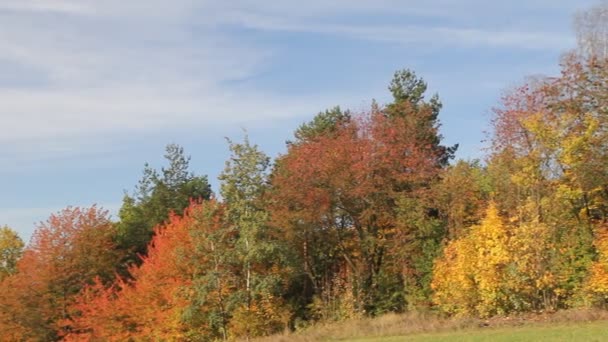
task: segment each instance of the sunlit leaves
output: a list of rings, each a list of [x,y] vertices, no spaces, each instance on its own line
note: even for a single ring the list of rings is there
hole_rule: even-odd
[[[434,273],[435,277],[432,284],[435,291],[435,302],[445,311],[455,313],[469,314],[473,313],[485,316],[503,312],[507,301],[506,284],[506,269],[511,257],[509,253],[507,229],[498,213],[496,206],[491,202],[480,225],[471,227],[468,233],[463,237],[449,243],[444,252],[444,256],[436,262]]]
[[[58,335],[70,330],[67,320],[70,316],[67,308],[73,303],[75,295],[87,284],[97,277],[102,281],[108,281],[112,276],[118,260],[114,247],[114,225],[110,222],[107,212],[96,207],[86,208],[67,208],[51,216],[47,221],[40,224],[23,256],[18,263],[16,274],[7,278],[3,283],[4,290],[0,302],[5,314],[0,322],[0,332],[22,331],[21,339],[52,340]]]
[[[17,232],[6,226],[0,228],[0,282],[7,276],[15,273],[16,269],[16,265],[22,254],[23,250],[24,244]]]
[[[229,256],[234,252],[231,233],[224,230],[223,206],[213,200],[202,204],[194,204],[186,210],[183,217],[172,215],[166,226],[159,226],[140,267],[130,268],[131,281],[118,279],[113,287],[105,288],[98,283],[85,289],[78,297],[73,309],[73,329],[66,337],[72,340],[99,338],[103,340],[122,340],[127,336],[137,339],[170,340],[187,340],[188,336],[209,339],[225,336],[228,322],[228,298],[234,290],[235,282]]]

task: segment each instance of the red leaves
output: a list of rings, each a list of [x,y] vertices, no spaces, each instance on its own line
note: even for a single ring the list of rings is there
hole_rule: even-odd
[[[281,191],[280,195],[288,196],[283,200],[296,203],[304,212],[308,212],[311,218],[329,210],[334,206],[357,202],[380,192],[389,194],[400,189],[404,183],[420,183],[434,176],[438,170],[436,153],[416,137],[415,127],[412,120],[404,118],[387,118],[379,113],[363,116],[340,127],[335,134],[319,137],[313,141],[291,147],[288,154],[282,157],[280,161],[282,169],[277,176],[274,183]]]
[[[321,268],[320,273],[341,268],[345,260],[360,283],[375,281],[370,279],[377,275],[391,249],[396,247],[393,237],[397,226],[397,203],[402,196],[415,196],[426,188],[440,171],[441,150],[433,143],[437,141],[436,128],[425,127],[421,122],[431,122],[431,110],[412,111],[400,116],[388,116],[378,111],[361,116],[339,126],[329,135],[321,135],[312,140],[290,146],[289,152],[278,160],[279,167],[273,179],[274,195],[273,220],[277,226],[292,227],[293,240],[301,251],[312,277],[331,279],[332,275],[322,276],[307,265],[315,265],[315,255],[326,255],[337,258],[331,266]]]

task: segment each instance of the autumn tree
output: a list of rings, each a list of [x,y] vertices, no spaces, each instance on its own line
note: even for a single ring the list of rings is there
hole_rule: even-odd
[[[440,181],[433,189],[432,195],[437,204],[438,209],[443,221],[446,222],[447,238],[452,239],[456,238],[463,234],[467,228],[480,222],[492,190],[487,168],[481,164],[479,160],[469,161],[460,160],[454,165],[449,167],[442,172]]]
[[[21,331],[20,340],[55,340],[60,334],[70,330],[71,326],[63,324],[70,317],[69,308],[80,289],[96,277],[106,282],[112,278],[118,260],[113,239],[116,230],[105,211],[94,206],[90,208],[67,208],[53,215],[36,229],[29,245],[17,265],[17,273],[5,279],[2,284],[5,289],[0,298],[3,314],[0,331]]]
[[[597,228],[594,244],[598,252],[598,257],[590,267],[589,275],[585,282],[584,290],[584,294],[589,305],[596,305],[604,308],[608,302],[608,231],[604,225]]]
[[[115,341],[130,339],[141,340],[212,340],[227,337],[229,321],[238,301],[235,295],[238,282],[235,266],[235,234],[225,225],[224,206],[214,200],[194,203],[186,209],[183,215],[171,214],[166,224],[158,227],[140,266],[131,265],[129,280],[118,278],[111,288],[97,283],[84,289],[71,307],[72,317],[72,330],[65,336],[66,340],[76,341],[93,339]]]
[[[475,314],[480,300],[475,280],[475,269],[477,258],[474,242],[469,238],[462,237],[452,240],[444,247],[442,255],[435,260],[433,271],[433,278],[431,285],[433,291],[433,302],[444,312],[451,314],[463,316]]]
[[[564,57],[561,76],[554,78],[537,79],[509,94],[503,101],[503,106],[496,111],[491,155],[488,164],[491,187],[499,207],[520,225],[514,232],[525,235],[525,230],[534,230],[550,243],[528,256],[536,260],[544,260],[535,272],[543,271],[543,287],[525,285],[530,289],[535,289],[537,298],[543,298],[542,304],[530,294],[525,296],[520,292],[522,301],[518,305],[531,307],[558,308],[576,305],[577,299],[582,290],[588,268],[595,255],[592,243],[596,226],[606,219],[608,174],[606,149],[607,137],[606,105],[608,98],[605,90],[608,79],[604,61],[570,54]]]
[[[486,211],[485,216],[480,225],[470,227],[466,235],[452,241],[446,246],[443,257],[437,260],[434,269],[434,277],[432,285],[435,292],[434,301],[443,310],[451,313],[464,314],[477,314],[485,317],[493,314],[509,312],[509,294],[507,290],[507,267],[512,259],[508,249],[509,239],[507,227],[503,222],[494,203],[490,203]]]
[[[530,203],[521,210],[526,213],[523,217],[513,218],[509,228],[511,232],[508,247],[509,257],[511,264],[508,270],[505,282],[511,305],[510,310],[522,312],[529,311],[554,310],[557,308],[560,293],[558,276],[560,260],[559,253],[556,249],[557,239],[555,232],[555,227],[541,221],[535,213],[534,203]]]
[[[409,71],[397,73],[391,89],[395,95],[395,102],[384,109],[374,106],[370,113],[336,124],[331,134],[317,135],[314,139],[290,146],[287,154],[278,159],[276,171],[273,176],[274,206],[273,213],[276,224],[290,228],[290,237],[301,256],[303,270],[308,276],[316,294],[329,293],[335,278],[342,277],[342,285],[350,290],[355,311],[374,313],[403,309],[404,273],[424,272],[420,269],[404,272],[404,267],[414,267],[413,255],[431,256],[438,248],[442,235],[437,233],[438,225],[426,221],[432,211],[420,201],[433,182],[437,182],[439,171],[450,157],[453,151],[440,145],[437,115],[441,105],[435,97],[429,104],[422,99],[427,85]],[[437,244],[426,251],[411,249],[412,253],[403,253],[402,249],[431,236]],[[415,203],[420,214],[415,220],[404,215],[399,218],[399,206],[407,206]],[[432,262],[426,263],[429,275]]]
[[[166,148],[165,158],[169,165],[165,168],[161,168],[160,172],[145,164],[143,175],[133,195],[124,195],[123,204],[119,212],[120,221],[118,225],[119,245],[127,254],[124,262],[131,263],[140,263],[139,255],[145,255],[147,246],[153,235],[154,227],[168,219],[171,212],[181,214],[189,204],[191,200],[210,199],[211,190],[206,176],[197,176],[189,171],[190,157],[186,156],[182,147],[175,144],[169,144]]]

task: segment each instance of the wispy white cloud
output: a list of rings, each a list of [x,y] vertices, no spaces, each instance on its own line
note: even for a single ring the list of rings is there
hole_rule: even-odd
[[[30,90],[8,91],[0,91],[0,103],[3,103],[3,110],[11,114],[2,118],[3,133],[0,137],[0,142],[23,139],[32,139],[43,136],[59,138],[63,135],[74,135],[126,130],[142,131],[142,130],[193,124],[229,124],[266,119],[281,119],[294,113],[315,110],[314,104],[309,104],[303,99],[287,99],[288,104],[261,93],[242,94],[227,91],[223,92],[209,89],[200,94],[184,85],[150,88],[139,85],[131,85],[126,87],[120,86],[78,90],[40,91]],[[317,103],[328,102],[320,98]]]
[[[274,17],[265,17],[244,13],[240,13],[232,17],[235,23],[253,29],[273,31],[282,31],[323,34],[344,36],[351,38],[402,44],[406,45],[432,42],[433,44],[445,47],[455,46],[464,47],[504,47],[539,50],[554,49],[565,49],[574,43],[573,37],[565,36],[561,33],[507,30],[482,29],[438,26],[378,25],[346,25],[326,24],[314,22],[296,22]]]
[[[47,1],[49,0],[7,0],[0,3],[0,11],[41,12],[62,13],[79,14],[90,13],[90,8],[81,3],[73,1],[59,0]]]
[[[499,47],[534,49],[557,49],[569,44],[568,40],[556,33],[463,26],[427,26],[400,24],[371,25],[337,20],[347,15],[384,14],[445,18],[461,16],[474,11],[486,14],[496,10],[497,5],[489,6],[485,0],[466,0],[459,2],[436,0],[431,2],[387,0],[366,1],[356,0],[263,1],[245,0],[225,1],[165,0],[129,1],[107,0],[9,0],[0,2],[0,68],[0,153],[33,144],[47,146],[47,153],[64,153],[63,141],[70,142],[103,138],[114,132],[126,131],[140,133],[165,127],[188,127],[212,124],[233,124],[256,120],[268,120],[312,113],[345,98],[344,94],[314,94],[296,97],[248,86],[232,86],[229,81],[248,78],[271,66],[275,57],[273,48],[242,41],[239,37],[224,30],[231,26],[259,31],[282,31],[336,35],[349,38],[407,45],[431,41],[438,46]],[[10,70],[19,70],[20,83],[3,77]],[[531,0],[527,6],[538,6],[544,0]],[[353,102],[361,99],[351,94]]]
[[[281,115],[275,102],[262,105],[259,100],[238,96],[220,86],[222,81],[248,76],[270,54],[202,31],[199,38],[186,30],[187,22],[181,22],[182,11],[159,8],[140,16],[135,15],[137,10],[144,9],[133,4],[124,6],[106,4],[95,7],[92,2],[82,2],[82,12],[70,11],[68,16],[61,15],[45,16],[50,12],[54,13],[70,8],[70,2],[48,6],[44,3],[31,1],[11,8],[23,9],[19,14],[0,12],[3,24],[0,30],[0,69],[18,66],[31,72],[23,78],[31,78],[31,86],[15,86],[0,79],[0,125],[3,131],[0,137],[1,146],[10,146],[6,143],[22,144],[29,141],[60,140],[66,138],[91,138],[100,133],[107,134],[117,130],[143,131],[171,124],[192,125],[225,120],[229,122],[249,119],[257,112],[268,117]],[[161,11],[166,15],[163,20],[156,20]],[[242,102],[249,101],[250,109]]]

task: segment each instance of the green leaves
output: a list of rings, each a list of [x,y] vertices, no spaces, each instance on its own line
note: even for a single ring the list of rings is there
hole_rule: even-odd
[[[325,135],[330,135],[339,130],[340,126],[347,123],[351,120],[351,115],[349,111],[342,111],[339,106],[338,106],[319,113],[311,121],[303,124],[298,127],[294,133],[296,139],[295,144],[299,144],[316,139]]]
[[[145,163],[143,176],[139,183],[133,196],[125,195],[123,199],[123,204],[119,212],[118,236],[120,248],[126,252],[126,263],[140,263],[139,255],[146,255],[147,245],[153,235],[154,226],[164,223],[169,217],[170,213],[181,214],[189,205],[191,201],[196,201],[209,199],[211,195],[211,189],[206,176],[196,176],[189,171],[189,165],[190,157],[185,156],[183,148],[174,144],[169,144],[166,148],[165,158],[169,165],[162,168],[160,173]]]
[[[17,232],[6,226],[0,228],[0,282],[6,277],[16,272],[16,266],[18,261],[23,253],[24,243],[17,233]]]

